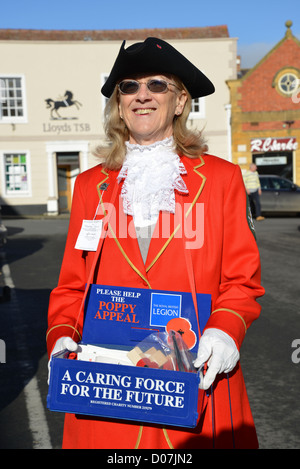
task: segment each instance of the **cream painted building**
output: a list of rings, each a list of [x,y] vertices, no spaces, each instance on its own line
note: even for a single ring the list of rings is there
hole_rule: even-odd
[[[97,160],[93,155],[94,148],[105,139],[103,128],[103,113],[106,99],[100,93],[101,87],[113,64],[123,39],[127,41],[126,46],[150,36],[160,37],[168,41],[204,72],[215,84],[216,92],[211,96],[194,101],[189,126],[204,130],[210,152],[226,159],[231,159],[229,90],[225,82],[236,78],[237,39],[229,37],[226,25],[206,28],[106,31],[45,31],[23,30],[0,30],[0,202],[3,214],[16,214],[29,215],[46,213],[50,215],[69,211],[74,183],[77,174],[97,164]]]

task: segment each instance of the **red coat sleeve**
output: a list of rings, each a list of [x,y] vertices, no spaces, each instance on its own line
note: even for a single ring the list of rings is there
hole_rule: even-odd
[[[49,356],[57,339],[64,336],[70,336],[76,341],[80,341],[82,333],[82,320],[76,325],[78,314],[84,293],[86,278],[86,265],[83,251],[75,249],[76,241],[81,228],[82,221],[85,217],[85,197],[82,191],[80,182],[81,178],[78,176],[75,183],[69,227],[63,260],[59,277],[58,286],[51,292],[49,304],[48,317],[47,345]]]
[[[222,259],[221,275],[219,289],[219,294],[215,303],[214,308],[207,324],[207,328],[218,328],[229,334],[235,341],[239,349],[251,323],[259,316],[261,308],[256,299],[264,294],[264,290],[261,286],[261,277],[260,258],[250,211],[248,211],[248,201],[240,169],[236,165],[233,175],[224,196],[223,236]]]

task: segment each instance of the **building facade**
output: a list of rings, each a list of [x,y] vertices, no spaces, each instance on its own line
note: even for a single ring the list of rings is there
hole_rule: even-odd
[[[300,41],[293,35],[291,30],[292,22],[287,21],[285,36],[258,64],[237,79],[228,81],[231,97],[232,162],[239,164],[243,171],[249,168],[250,163],[255,162],[260,174],[276,174],[287,178],[300,185]]]
[[[2,213],[26,215],[41,214],[55,214],[69,211],[75,179],[79,173],[99,163],[93,155],[94,148],[100,143],[104,143],[103,116],[105,98],[101,95],[100,90],[113,64],[123,40],[126,39],[126,46],[150,36],[159,37],[166,40],[186,56],[214,82],[217,91],[211,96],[194,101],[188,125],[204,131],[210,152],[226,159],[231,159],[230,150],[228,108],[230,94],[226,82],[237,78],[236,61],[236,38],[230,38],[226,25],[206,28],[106,31],[48,31],[26,30],[0,30],[0,176]]]

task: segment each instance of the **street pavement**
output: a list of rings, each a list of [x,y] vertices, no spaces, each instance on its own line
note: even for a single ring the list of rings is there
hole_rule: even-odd
[[[0,412],[0,449],[61,448],[64,415],[46,410],[47,382],[47,360],[45,338],[47,323],[47,310],[50,291],[56,286],[68,227],[68,218],[58,218],[49,219],[5,219],[4,223],[8,230],[8,241],[4,250],[0,251],[2,267],[0,279],[11,287],[11,300],[0,302],[0,338],[6,345],[5,363],[0,353]],[[297,350],[292,346],[298,343],[300,360],[300,317],[299,294],[300,242],[300,218],[268,218],[260,222],[255,222],[256,234],[262,262],[262,281],[267,293],[259,301],[262,306],[261,316],[249,329],[241,350],[241,361],[250,402],[256,426],[261,449],[300,449],[300,443],[300,363],[297,359]]]
[[[266,291],[265,295],[259,301],[262,306],[261,316],[250,328],[247,334],[241,350],[242,364],[249,397],[261,448],[270,448],[299,449],[300,445],[300,363],[294,363],[293,357],[297,351],[293,346],[293,342],[298,340],[300,345],[300,258],[300,218],[270,218],[255,223],[258,245],[260,250],[262,267],[262,283]],[[300,359],[300,347],[298,355]]]

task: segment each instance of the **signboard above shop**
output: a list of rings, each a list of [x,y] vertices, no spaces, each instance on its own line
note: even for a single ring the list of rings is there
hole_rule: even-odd
[[[285,156],[273,156],[269,157],[263,156],[259,156],[261,157],[256,157],[255,162],[256,165],[258,166],[262,166],[269,165],[267,166],[280,165],[286,165],[287,163],[287,157]]]
[[[255,139],[251,139],[251,153],[257,153],[276,152],[280,152],[293,151],[298,149],[298,144],[296,137],[280,138],[274,138],[268,137],[270,138]]]

